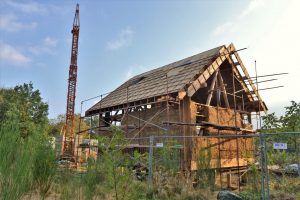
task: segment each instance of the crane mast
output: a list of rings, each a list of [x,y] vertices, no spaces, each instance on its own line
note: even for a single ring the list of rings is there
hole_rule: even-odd
[[[77,71],[77,63],[78,49],[79,31],[80,27],[79,14],[79,4],[77,4],[76,7],[75,15],[73,23],[72,35],[72,39],[71,58],[69,70],[68,87],[67,102],[66,115],[66,119],[64,129],[61,158],[65,160],[75,161],[74,150],[74,115],[75,101],[76,93]]]

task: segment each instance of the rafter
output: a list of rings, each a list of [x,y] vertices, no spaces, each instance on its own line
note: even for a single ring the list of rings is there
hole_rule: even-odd
[[[191,82],[187,89],[187,95],[190,97],[192,97],[195,92],[199,89],[203,87],[212,74],[217,70],[226,59],[226,56],[224,55],[224,51],[227,49],[224,47],[222,47],[219,52],[219,56],[204,70],[205,71],[199,74],[198,78]]]
[[[255,86],[252,81],[250,76],[242,61],[233,44],[232,43],[227,47],[227,51],[226,56],[233,67],[235,74],[238,78],[238,80],[241,84],[247,95],[250,100],[251,101],[255,101],[255,99],[253,96],[253,94],[249,89],[247,85],[244,81],[244,80],[239,71],[237,68],[237,64],[238,65],[240,66],[252,89],[252,90],[256,96],[264,112],[268,111],[267,110],[267,108],[263,102]],[[234,63],[230,55],[234,55],[238,62]]]

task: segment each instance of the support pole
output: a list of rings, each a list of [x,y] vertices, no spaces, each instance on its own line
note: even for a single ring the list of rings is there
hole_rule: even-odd
[[[128,133],[128,111],[129,113],[128,106],[129,108],[128,99],[129,101],[128,97],[129,98],[128,94],[129,96],[128,92],[129,86],[127,86],[127,91],[126,89],[127,93],[126,91],[127,95],[126,97],[127,99],[126,98],[127,104],[127,108],[126,121],[126,132],[127,138],[129,136]]]
[[[260,148],[260,158],[261,176],[261,196],[262,200],[266,199],[265,198],[265,175],[264,170],[265,172],[264,163],[264,155],[263,151],[264,145],[263,138],[261,130],[259,134]],[[258,115],[259,119],[258,118],[257,126],[259,125],[260,130],[261,128],[261,123],[260,106],[261,104],[259,100],[258,103],[258,107],[259,107],[258,111]],[[255,63],[256,83],[256,89],[258,90],[257,72],[256,61],[255,59]]]
[[[266,187],[267,195],[267,199],[269,199],[269,182],[268,167],[268,160],[267,153],[266,140],[266,136],[264,132],[263,136],[264,149],[264,153],[265,165],[266,173],[265,171],[266,175]]]
[[[232,78],[233,90],[234,110],[235,126],[236,128],[237,126],[237,117],[236,100],[236,96],[235,79],[234,70],[234,66],[232,66]],[[238,168],[237,167],[238,171],[238,189],[240,192],[240,173],[239,156],[239,141],[238,136],[236,139],[236,156]],[[237,130],[236,129],[235,131],[236,137],[238,134]]]
[[[219,71],[216,71],[213,78],[212,82],[209,89],[209,94],[207,98],[206,105],[210,105],[211,100],[213,95],[213,91],[216,83],[218,72]]]
[[[300,154],[299,147],[300,149],[300,144],[297,144],[297,137],[296,139],[295,137],[296,145],[296,154],[298,157],[298,170],[299,180],[300,178]],[[294,136],[296,137],[296,135]]]
[[[166,94],[167,92],[166,101],[166,106],[167,110],[166,113],[168,122],[169,120],[169,90],[168,86],[169,88],[168,81],[168,74],[166,74],[166,85],[167,83],[166,88]],[[169,132],[169,125],[167,125],[167,135]]]
[[[218,81],[220,82],[221,90],[222,88],[222,93],[226,108],[229,108],[229,103],[226,90],[223,79],[221,75],[221,72],[219,72],[218,75]]]
[[[153,154],[153,150],[154,136],[150,136],[149,145],[149,150],[148,167],[149,171],[148,176],[148,185],[151,190],[153,187],[153,177],[152,164]]]

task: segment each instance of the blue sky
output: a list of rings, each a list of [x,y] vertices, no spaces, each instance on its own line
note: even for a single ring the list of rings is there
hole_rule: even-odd
[[[31,1],[1,0],[0,5],[0,87],[10,87],[27,82],[32,81],[35,87],[41,91],[43,99],[49,104],[49,118],[65,113],[67,88],[68,69],[70,64],[71,36],[72,25],[76,3],[80,3],[80,25],[77,94],[76,112],[80,112],[80,101],[112,90],[132,76],[140,73],[224,44],[229,45],[232,41],[237,48],[249,48],[239,53],[250,74],[254,75],[254,60],[257,60],[259,75],[287,72],[289,75],[280,77],[280,81],[265,83],[261,88],[279,85],[285,85],[281,89],[262,91],[261,94],[271,111],[281,114],[283,106],[288,105],[290,100],[300,101],[299,64],[300,28],[299,23],[300,15],[298,11],[300,7],[299,1],[267,0],[233,1],[125,1],[70,1],[61,1],[57,0],[49,1]],[[84,103],[84,110],[96,101]]]

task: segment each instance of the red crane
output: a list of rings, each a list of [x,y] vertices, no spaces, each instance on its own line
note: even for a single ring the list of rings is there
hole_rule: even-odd
[[[72,41],[71,58],[69,70],[68,86],[67,103],[66,116],[66,120],[64,128],[64,132],[62,146],[61,159],[66,160],[72,161],[74,162],[75,161],[74,150],[74,115],[75,101],[76,93],[77,71],[77,63],[78,49],[79,31],[80,27],[79,14],[79,4],[77,4],[76,7],[75,15],[73,23],[72,36]]]

